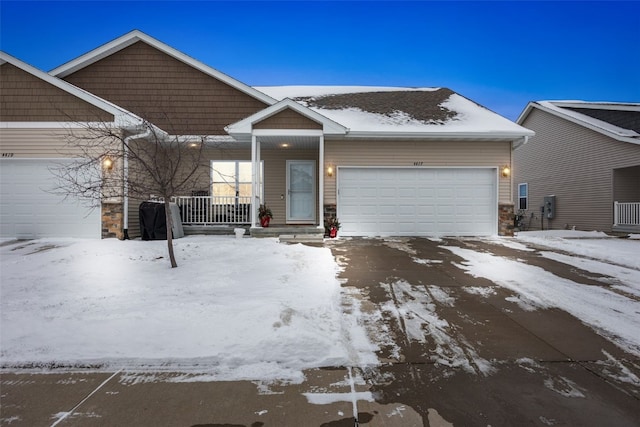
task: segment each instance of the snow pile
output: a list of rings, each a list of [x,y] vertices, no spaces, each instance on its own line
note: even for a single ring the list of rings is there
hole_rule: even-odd
[[[110,368],[138,368],[206,371],[218,380],[247,379],[263,380],[282,379],[301,380],[303,369],[326,366],[352,366],[361,360],[375,361],[375,355],[362,340],[366,335],[355,320],[359,314],[354,303],[350,317],[341,317],[342,294],[336,275],[337,267],[329,249],[279,244],[276,239],[238,239],[226,236],[192,236],[174,241],[179,267],[172,270],[166,257],[166,242],[59,239],[6,244],[1,247],[1,353],[3,366],[90,366]],[[358,349],[351,348],[350,337],[358,337]]]

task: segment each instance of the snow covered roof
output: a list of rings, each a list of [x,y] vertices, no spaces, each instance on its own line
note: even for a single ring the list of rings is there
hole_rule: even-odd
[[[348,136],[380,136],[492,138],[517,139],[527,136],[533,136],[534,132],[524,128],[493,112],[446,88],[424,88],[345,86],[263,86],[254,88],[276,99],[289,98],[349,129]]]
[[[640,103],[591,102],[581,101],[539,101],[530,102],[518,118],[517,123],[522,124],[532,109],[536,108],[598,132],[615,139],[640,145]]]

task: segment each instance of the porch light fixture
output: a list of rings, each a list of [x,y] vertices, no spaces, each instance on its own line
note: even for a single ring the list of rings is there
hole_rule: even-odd
[[[288,148],[289,146],[289,144],[287,143],[283,143],[279,145],[283,148]]]
[[[102,166],[105,171],[111,171],[113,168],[113,161],[109,156],[105,156],[102,161]]]
[[[505,177],[505,178],[510,176],[511,171],[508,165],[506,165],[502,167],[502,176]]]
[[[332,166],[328,166],[327,169],[327,175],[330,177],[334,176],[333,175],[333,168]]]

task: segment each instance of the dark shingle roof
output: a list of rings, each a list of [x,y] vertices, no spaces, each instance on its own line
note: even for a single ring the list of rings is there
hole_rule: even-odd
[[[394,91],[368,92],[337,94],[315,97],[301,97],[294,99],[304,103],[310,107],[333,110],[339,110],[351,108],[356,108],[366,112],[379,114],[387,116],[392,116],[402,112],[414,119],[429,124],[440,124],[456,117],[457,113],[448,109],[442,105],[454,92],[446,88],[441,88],[436,90]]]
[[[611,124],[624,129],[628,129],[640,133],[640,112],[636,111],[630,111],[607,109],[583,108],[563,107],[565,108],[588,116]]]

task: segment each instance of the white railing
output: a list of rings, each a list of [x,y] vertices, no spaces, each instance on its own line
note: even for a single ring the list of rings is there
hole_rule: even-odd
[[[183,224],[203,225],[220,224],[249,224],[251,220],[250,212],[251,208],[251,197],[227,196],[178,196],[172,198],[172,202],[176,203],[179,207]]]
[[[640,225],[640,202],[622,203],[616,201],[614,204],[614,226],[627,225],[633,225],[637,226]]]

